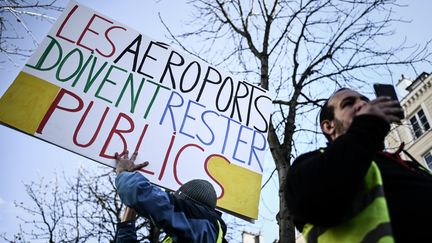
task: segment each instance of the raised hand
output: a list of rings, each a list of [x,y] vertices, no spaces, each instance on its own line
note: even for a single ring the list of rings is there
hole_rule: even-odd
[[[397,122],[395,123],[400,122],[400,121],[403,117],[403,112],[404,112],[398,101],[392,100],[391,98],[387,97],[380,97],[376,99],[369,102],[360,108],[356,115],[367,114],[379,116],[385,120],[390,123]]]
[[[128,171],[130,172],[138,170],[145,167],[150,163],[148,161],[138,164],[134,163],[138,154],[137,150],[133,153],[130,159],[128,158],[129,154],[130,153],[126,150],[123,156],[121,156],[117,153],[115,153],[116,164],[116,168],[115,170],[117,175],[123,171]]]

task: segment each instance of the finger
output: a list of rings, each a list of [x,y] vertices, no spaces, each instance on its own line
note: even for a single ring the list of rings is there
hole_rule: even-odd
[[[385,106],[389,106],[400,107],[400,105],[399,101],[393,99],[389,97],[380,97],[380,99],[377,99],[375,105],[380,107]]]
[[[371,101],[370,100],[370,104],[375,104],[383,102],[389,101],[392,99],[389,97],[385,96],[382,96],[378,97],[375,99]]]
[[[138,154],[138,151],[136,151],[132,154],[131,161],[135,161]]]
[[[124,159],[128,159],[129,152],[127,149],[124,153],[123,158]]]
[[[115,156],[116,161],[120,160],[120,157],[118,153],[116,152],[114,156]]]
[[[399,115],[404,113],[404,111],[400,106],[394,107],[396,106],[387,106],[389,107],[385,107],[381,108],[382,112],[389,115],[397,115],[395,114]]]
[[[390,123],[400,122],[401,120],[401,118],[397,116],[393,115],[388,115],[386,118],[386,120]]]
[[[375,106],[376,107],[382,110],[389,109],[397,109],[402,110],[402,108],[399,103],[398,101],[390,100],[386,101],[385,101],[378,103],[376,103]]]
[[[134,166],[133,171],[139,170],[145,167],[150,163],[146,161],[146,162],[139,164]]]
[[[382,102],[383,105],[396,107],[400,107],[400,105],[398,101],[392,100],[389,100]]]
[[[405,117],[404,112],[405,111],[401,108],[396,108],[398,107],[389,109],[390,114],[395,116],[399,118],[399,119],[403,119]]]

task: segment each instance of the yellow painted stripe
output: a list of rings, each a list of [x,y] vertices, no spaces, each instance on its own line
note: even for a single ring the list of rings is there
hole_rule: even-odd
[[[60,88],[51,83],[24,72],[21,72],[5,93],[0,100],[0,121],[25,132],[29,134],[34,134],[39,124],[48,110],[51,104],[55,98]]]

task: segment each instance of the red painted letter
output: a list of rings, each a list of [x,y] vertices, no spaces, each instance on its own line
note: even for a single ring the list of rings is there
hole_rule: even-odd
[[[74,41],[67,38],[61,35],[61,33],[64,27],[69,20],[72,15],[76,10],[78,7],[78,5],[75,5],[68,14],[65,19],[62,23],[56,34],[56,36],[67,41],[72,42],[70,43],[75,43]]]
[[[77,137],[80,130],[89,112],[92,107],[93,103],[93,101],[91,101],[89,105],[83,115],[78,124],[76,128],[73,136],[73,140],[74,144],[80,147],[87,147],[91,145],[95,140],[101,128],[107,114],[109,110],[109,107],[106,107],[101,119],[95,132],[92,137],[88,143],[84,144],[79,143]],[[94,117],[91,118],[94,119]]]
[[[73,93],[64,89],[61,89],[53,102],[36,130],[37,133],[42,134],[42,131],[45,126],[47,122],[50,118],[55,109],[58,109],[71,112],[75,112],[80,111],[83,107],[83,102],[80,97]],[[78,106],[74,108],[71,108],[59,106],[60,101],[61,101],[65,94],[67,94],[72,97],[75,98],[78,103]]]
[[[114,159],[114,157],[112,154],[111,156],[106,154],[106,150],[114,134],[117,134],[120,138],[122,140],[123,146],[122,150],[116,149],[119,151],[126,151],[127,149],[127,144],[126,140],[123,136],[122,134],[125,133],[129,133],[133,131],[134,129],[134,123],[132,119],[130,117],[123,113],[119,113],[119,114],[114,124],[100,153],[100,156],[105,158]],[[130,128],[125,130],[117,129],[117,127],[120,122],[122,118],[127,120],[130,126]]]

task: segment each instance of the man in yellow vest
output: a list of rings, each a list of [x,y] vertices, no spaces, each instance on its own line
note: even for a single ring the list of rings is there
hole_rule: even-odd
[[[414,161],[403,161],[399,155],[402,147],[395,153],[384,152],[384,139],[390,128],[390,123],[399,122],[403,117],[403,111],[398,102],[386,97],[380,97],[372,101],[355,91],[345,88],[335,92],[324,105],[320,113],[320,125],[323,133],[329,141],[327,147],[301,155],[294,161],[288,173],[288,183],[287,206],[293,216],[295,225],[303,234],[307,242],[349,243],[354,242],[432,242],[432,236],[429,232],[429,221],[432,217],[432,177],[426,169]]]
[[[159,228],[163,229],[167,236],[162,242],[166,243],[177,242],[199,242],[218,243],[227,242],[224,238],[226,231],[226,226],[221,217],[221,213],[215,210],[217,200],[217,196],[214,188],[210,182],[199,179],[192,180],[184,184],[174,193],[169,193],[156,186],[151,184],[143,174],[135,171],[148,165],[148,162],[136,165],[134,162],[137,156],[136,151],[129,160],[127,150],[122,157],[116,154],[116,171],[117,175],[115,183],[121,200],[127,207],[122,222],[118,224],[116,242],[137,242],[135,226],[135,220],[136,214],[143,216],[151,220]]]

